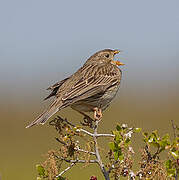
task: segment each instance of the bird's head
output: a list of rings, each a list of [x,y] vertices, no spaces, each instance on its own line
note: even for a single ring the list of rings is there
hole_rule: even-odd
[[[120,51],[118,50],[105,49],[97,52],[88,59],[87,62],[93,62],[101,64],[108,63],[115,64],[113,65],[119,66],[124,65],[123,63],[119,61],[115,61],[114,58],[115,55],[120,53]]]

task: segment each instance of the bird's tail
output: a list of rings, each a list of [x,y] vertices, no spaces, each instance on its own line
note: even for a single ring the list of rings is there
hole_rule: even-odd
[[[46,111],[45,111],[40,115],[31,123],[27,126],[25,127],[27,128],[31,127],[37,124],[43,124],[41,125],[45,124],[48,119],[56,113],[59,109],[56,105],[56,101],[54,101]]]

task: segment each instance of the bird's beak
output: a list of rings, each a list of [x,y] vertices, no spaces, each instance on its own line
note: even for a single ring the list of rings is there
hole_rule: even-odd
[[[120,66],[125,65],[125,64],[119,61],[114,61],[113,59],[112,63],[118,66]]]
[[[114,55],[115,55],[121,52],[120,50],[114,50],[113,53],[114,51]]]
[[[119,61],[116,61],[112,60],[112,63],[118,66],[120,66],[125,65],[125,64]],[[113,53],[114,51],[114,55],[118,54],[122,51],[118,50],[114,50]]]

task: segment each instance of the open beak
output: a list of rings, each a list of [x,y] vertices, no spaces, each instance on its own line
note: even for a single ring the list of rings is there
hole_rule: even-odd
[[[118,54],[122,51],[118,50],[114,50],[113,53],[114,51],[114,55]]]
[[[119,61],[114,61],[113,59],[112,63],[118,66],[120,66],[125,65],[125,64]],[[114,50],[114,55],[118,54],[122,51],[119,50]]]
[[[125,64],[119,61],[113,61],[115,60],[111,61],[114,62],[112,63],[118,66],[120,66],[125,65]]]

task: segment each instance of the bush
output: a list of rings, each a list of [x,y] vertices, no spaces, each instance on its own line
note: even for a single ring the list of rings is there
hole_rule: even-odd
[[[116,129],[109,134],[100,134],[97,132],[100,121],[84,120],[81,126],[77,126],[69,122],[69,121],[58,116],[58,117],[49,123],[56,129],[58,136],[56,139],[60,144],[60,151],[49,151],[47,155],[47,160],[43,163],[36,166],[38,174],[37,180],[45,179],[54,180],[65,180],[65,172],[71,169],[75,164],[81,163],[85,165],[85,167],[90,164],[97,163],[106,180],[112,179],[117,180],[121,177],[125,177],[129,179],[177,179],[179,171],[179,129],[172,121],[172,125],[174,134],[174,138],[170,138],[168,133],[161,138],[156,130],[151,133],[142,132],[141,128],[131,128],[124,124],[116,126]],[[135,153],[132,146],[133,144],[131,137],[136,133],[140,133],[144,143],[139,151],[141,152],[141,158],[135,161],[134,155]],[[109,149],[105,157],[105,164],[100,154],[100,148],[98,145],[98,138],[107,138],[107,137],[111,139],[109,143]],[[70,165],[66,169],[62,170],[62,163],[66,163]],[[139,169],[134,172],[133,167],[135,164],[139,164]],[[92,133],[84,129],[85,126],[92,130]],[[91,180],[97,180],[97,177],[91,176]],[[161,153],[165,152],[165,156],[161,159]],[[81,139],[83,139],[83,144],[81,143]],[[86,143],[84,143],[85,138]]]

